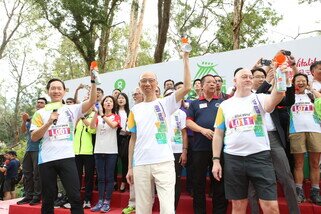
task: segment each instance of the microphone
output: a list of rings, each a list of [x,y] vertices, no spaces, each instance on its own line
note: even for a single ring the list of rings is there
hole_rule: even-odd
[[[56,125],[57,124],[57,120],[56,118],[53,122],[53,125]],[[57,112],[57,109],[54,109],[53,112]]]

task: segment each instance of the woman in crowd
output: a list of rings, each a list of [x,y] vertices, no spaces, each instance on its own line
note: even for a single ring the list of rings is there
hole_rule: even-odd
[[[90,127],[96,129],[96,141],[94,151],[96,164],[96,168],[98,176],[98,186],[99,200],[97,204],[90,211],[97,212],[108,212],[110,209],[110,203],[113,190],[114,174],[114,170],[117,159],[118,148],[117,147],[117,129],[120,123],[120,117],[115,113],[116,105],[113,96],[107,96],[102,100],[101,105],[95,106],[95,114],[91,122]]]
[[[129,132],[126,131],[127,122],[127,118],[129,114],[130,109],[129,108],[129,103],[128,96],[124,93],[120,93],[117,98],[117,104],[116,113],[120,116],[121,120],[121,128],[118,134],[117,139],[118,141],[119,155],[121,159],[122,167],[122,178],[121,182],[120,191],[123,192],[126,190],[126,182],[127,184],[126,177],[128,169],[128,148],[130,136]]]
[[[309,155],[310,174],[311,184],[312,186],[310,196],[312,202],[321,205],[321,198],[319,193],[320,189],[319,187],[320,173],[319,163],[320,161],[321,145],[319,141],[321,138],[321,133],[320,120],[316,115],[314,108],[314,95],[318,94],[313,88],[307,94],[307,89],[309,89],[307,75],[301,73],[294,75],[293,82],[296,88],[295,97],[295,103],[290,110],[290,129],[289,127],[291,151],[294,155],[295,164],[294,171],[294,175],[298,197],[298,203],[305,201],[305,197],[302,186],[303,180],[304,155],[307,151]]]

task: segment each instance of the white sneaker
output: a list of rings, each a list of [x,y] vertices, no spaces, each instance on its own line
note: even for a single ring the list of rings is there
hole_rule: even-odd
[[[86,209],[91,208],[91,206],[90,201],[84,201],[83,205],[83,209],[84,208]]]
[[[70,209],[71,207],[70,203],[68,203],[70,202],[66,203],[60,207],[67,209]]]

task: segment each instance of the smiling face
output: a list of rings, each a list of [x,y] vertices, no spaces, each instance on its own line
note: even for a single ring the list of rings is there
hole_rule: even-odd
[[[303,94],[306,88],[308,83],[306,77],[301,75],[297,76],[296,76],[294,80],[294,83],[297,95],[298,94]]]
[[[139,83],[140,88],[143,94],[146,96],[156,95],[155,90],[156,92],[157,84],[158,84],[156,78],[155,74],[151,72],[145,72],[145,73],[141,75]]]
[[[240,89],[247,90],[251,91],[253,84],[253,76],[250,70],[245,69],[241,69],[241,70],[237,72],[234,78],[234,82],[236,86],[236,88]]]
[[[63,86],[63,84],[59,81],[54,81],[50,83],[48,91],[48,94],[51,99],[51,102],[61,102],[66,92]]]

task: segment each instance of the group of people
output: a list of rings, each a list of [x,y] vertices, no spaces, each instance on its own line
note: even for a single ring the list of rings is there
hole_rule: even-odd
[[[314,78],[311,84],[306,75],[298,72],[294,57],[288,55],[285,64],[265,67],[258,62],[252,69],[239,68],[234,71],[234,86],[229,94],[221,92],[223,80],[219,75],[208,74],[192,82],[191,78],[188,53],[182,53],[184,70],[182,82],[165,81],[162,97],[156,74],[147,71],[140,75],[138,85],[132,94],[135,104],[129,109],[129,97],[116,88],[111,95],[104,96],[104,91],[96,86],[95,76],[91,74],[91,85],[89,94],[82,102],[78,102],[78,91],[85,86],[81,85],[77,88],[74,98],[68,98],[65,105],[62,101],[66,91],[65,83],[58,79],[50,79],[46,88],[51,101],[41,98],[37,99],[37,110],[31,118],[26,114],[22,115],[23,123],[21,128],[29,134],[23,165],[25,196],[18,204],[36,204],[42,202],[42,213],[53,213],[54,206],[62,201],[64,205],[68,202],[72,213],[84,213],[83,208],[90,208],[92,212],[108,212],[117,180],[117,159],[121,161],[122,166],[120,191],[124,192],[128,181],[130,194],[128,206],[122,210],[124,214],[135,212],[139,214],[151,213],[156,192],[160,202],[160,212],[166,214],[174,214],[178,206],[181,189],[180,180],[183,166],[187,167],[187,187],[193,198],[194,213],[201,214],[206,213],[206,178],[210,176],[213,213],[227,213],[228,199],[232,201],[233,213],[244,213],[249,200],[252,213],[259,213],[259,204],[265,213],[278,213],[276,183],[277,179],[284,190],[290,213],[301,213],[297,204],[307,200],[302,189],[304,154],[309,152],[310,176],[312,187],[310,197],[313,203],[321,205],[319,182],[320,178],[320,170],[319,166],[321,147],[320,140],[321,132],[320,119],[321,61],[317,61],[310,66]],[[275,76],[277,68],[287,74],[287,87],[285,91],[276,91]],[[95,173],[96,171],[99,200],[96,204],[91,204]],[[294,177],[293,177],[286,150],[289,148],[294,157]],[[184,99],[193,87],[197,95],[195,100]],[[80,196],[83,176],[85,187],[84,200]]]

